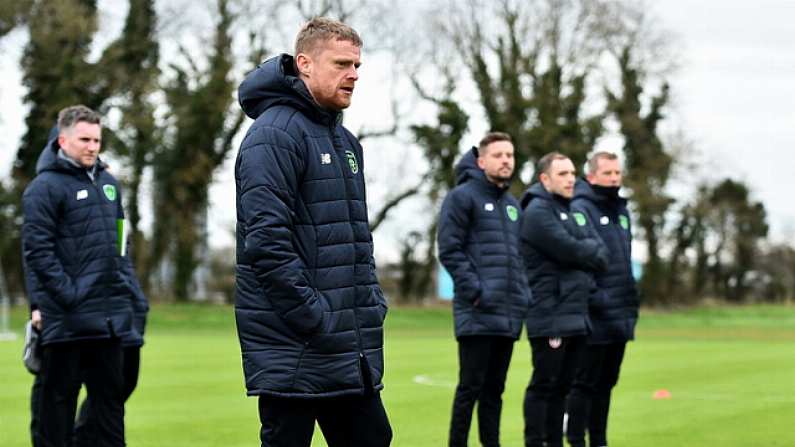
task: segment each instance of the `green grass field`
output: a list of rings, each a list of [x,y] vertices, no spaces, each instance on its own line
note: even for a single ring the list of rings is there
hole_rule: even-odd
[[[610,424],[611,447],[667,446],[795,446],[795,432],[790,425],[795,419],[795,307],[758,306],[748,307],[704,308],[667,313],[644,312],[636,340],[628,349],[621,380],[614,393]],[[153,308],[142,358],[142,372],[138,388],[127,405],[127,437],[130,447],[158,446],[259,446],[256,399],[246,398],[231,307],[160,305]],[[392,309],[387,319],[385,388],[383,396],[395,433],[394,447],[446,446],[447,425],[457,371],[456,348],[449,309]],[[27,426],[29,421],[28,396],[32,379],[20,362],[22,340],[0,342],[0,447],[29,446]],[[530,372],[529,348],[525,339],[516,343],[504,399],[502,438],[504,447],[521,446],[522,421],[521,402]],[[671,400],[652,400],[653,391],[665,388],[673,394]],[[12,324],[20,333],[25,310],[15,309]],[[478,445],[474,425],[470,445]],[[314,446],[325,446],[318,435]]]

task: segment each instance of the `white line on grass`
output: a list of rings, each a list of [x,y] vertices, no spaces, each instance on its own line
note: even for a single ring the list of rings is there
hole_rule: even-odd
[[[451,388],[455,388],[455,383],[450,382],[450,381],[434,379],[426,375],[417,375],[413,378],[413,382],[417,384],[436,387]]]

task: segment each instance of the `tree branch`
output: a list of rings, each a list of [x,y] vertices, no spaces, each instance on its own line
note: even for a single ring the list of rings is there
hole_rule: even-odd
[[[201,72],[198,67],[194,59],[188,50],[180,43],[178,46],[178,53],[184,57],[191,69],[193,75],[197,75]]]
[[[221,144],[215,154],[214,161],[216,166],[220,165],[224,160],[224,159],[231,149],[233,140],[239,131],[245,121],[246,115],[242,110],[239,110],[231,127],[226,131]]]
[[[389,199],[370,222],[370,231],[373,232],[385,221],[390,211],[405,199],[418,193],[426,178],[423,178],[416,186],[412,187]]]
[[[386,129],[369,131],[363,128],[357,133],[357,137],[360,142],[368,138],[376,138],[396,135],[399,128],[399,123],[401,119],[398,109],[398,104],[396,98],[391,99],[392,126]]]

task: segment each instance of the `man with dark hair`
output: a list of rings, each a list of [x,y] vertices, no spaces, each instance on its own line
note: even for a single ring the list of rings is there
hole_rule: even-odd
[[[140,350],[142,346],[147,314],[149,309],[148,301],[141,288],[131,263],[132,256],[128,250],[127,259],[123,265],[122,273],[129,283],[133,309],[133,325],[135,330],[129,332],[121,341],[123,351],[122,356],[123,398],[125,403],[137,386],[140,368]],[[87,398],[80,406],[74,428],[74,446],[94,445],[99,441],[98,428],[92,413],[92,406]],[[30,425],[31,437],[34,447],[39,447],[40,443],[37,433],[39,425],[39,406],[42,382],[42,375],[37,372],[31,392],[31,418]],[[36,294],[42,291],[34,272],[26,268],[26,283],[31,311],[31,322],[37,333],[41,327],[41,313],[38,309]],[[51,130],[47,142],[38,159],[36,166],[38,172],[53,163],[58,151],[54,150],[60,132],[57,124]]]
[[[306,24],[296,37],[296,57],[283,54],[265,62],[247,76],[239,88],[239,101],[246,114],[255,120],[244,138],[236,160],[237,250],[235,311],[248,394],[258,396],[262,446],[309,446],[317,421],[329,446],[389,446],[393,434],[380,397],[383,372],[383,323],[388,307],[376,276],[372,239],[368,224],[361,144],[341,123],[342,111],[349,106],[358,75],[361,40],[353,29],[337,21],[317,17]]]
[[[568,412],[569,416],[567,439],[572,447],[585,447],[585,433],[587,428],[590,447],[607,447],[607,423],[612,389],[617,383],[627,341],[634,339],[634,330],[638,317],[639,300],[631,263],[631,231],[630,218],[625,199],[619,196],[622,179],[621,162],[615,154],[607,152],[597,152],[589,159],[586,180],[579,179],[576,184],[572,208],[585,217],[608,247],[609,255],[608,270],[595,274],[596,287],[592,292],[590,303],[590,316],[592,327],[585,356],[572,386],[572,390],[568,398]]]
[[[513,145],[507,133],[491,132],[482,139],[478,148],[473,148],[464,155],[456,167],[458,185],[448,193],[442,205],[438,233],[439,259],[453,277],[455,289],[453,305],[459,361],[459,380],[453,404],[449,440],[450,447],[466,446],[474,405],[478,404],[479,439],[484,447],[499,446],[499,427],[505,379],[512,355],[513,345],[520,335],[529,303],[529,290],[518,247],[519,217],[518,203],[508,190],[514,168]]]
[[[28,186],[23,196],[22,248],[29,294],[34,305],[32,321],[41,331],[42,346],[41,387],[36,411],[38,415],[37,446],[71,446],[77,399],[81,383],[85,383],[100,445],[124,446],[122,351],[121,340],[140,336],[133,327],[133,300],[139,291],[129,259],[125,254],[118,233],[119,223],[124,217],[118,184],[98,157],[101,145],[100,115],[84,106],[72,106],[60,111],[58,119],[58,136],[45,150],[35,178]]]
[[[586,345],[585,338],[589,331],[588,300],[593,283],[591,273],[604,270],[607,265],[607,249],[581,216],[572,215],[570,207],[575,181],[575,170],[570,158],[554,151],[539,159],[537,171],[539,181],[530,187],[521,200],[523,212],[520,234],[522,255],[524,260],[533,297],[526,324],[532,351],[533,373],[526,391],[524,405],[525,429],[525,446],[530,447],[562,447],[562,429],[564,410],[564,401]]]

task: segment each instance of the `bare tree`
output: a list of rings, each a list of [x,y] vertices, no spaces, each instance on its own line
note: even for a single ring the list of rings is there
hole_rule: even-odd
[[[215,30],[206,55],[206,70],[200,68],[200,64],[190,52],[183,48],[181,52],[186,66],[171,64],[173,76],[164,89],[169,108],[168,127],[164,142],[157,155],[154,173],[155,181],[154,212],[157,223],[154,228],[152,245],[153,267],[168,255],[174,268],[173,293],[178,300],[187,300],[194,291],[191,287],[194,271],[206,257],[206,236],[208,192],[216,168],[221,165],[232,148],[233,139],[242,126],[245,117],[239,109],[229,114],[233,101],[234,84],[230,76],[233,64],[231,32],[235,18],[228,0],[218,0]]]
[[[465,68],[479,95],[479,102],[491,129],[508,132],[515,140],[517,169],[521,170],[526,162],[532,162],[548,152],[555,150],[565,152],[580,166],[601,134],[603,114],[587,114],[584,107],[588,102],[587,81],[596,66],[601,50],[599,2],[583,0],[527,2],[504,0],[494,3],[483,3],[473,0],[460,7],[457,2],[449,14],[433,16],[441,19],[436,25],[451,42],[459,57],[455,63]],[[516,184],[513,189],[517,194],[523,190],[524,185]],[[442,73],[451,69],[440,67],[438,71]]]

